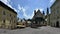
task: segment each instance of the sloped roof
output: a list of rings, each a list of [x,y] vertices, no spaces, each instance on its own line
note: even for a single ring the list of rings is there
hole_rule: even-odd
[[[52,6],[53,6],[60,0],[56,0],[51,6],[50,8],[52,8]]]
[[[33,19],[37,17],[43,17],[44,16],[40,11],[39,9],[36,13],[35,15],[34,13]]]
[[[39,15],[36,17],[42,17],[43,15],[40,11],[39,9],[36,13],[36,15]]]
[[[0,6],[1,6],[17,14],[17,12],[13,11],[15,10],[11,8],[5,4],[1,1],[0,2]]]

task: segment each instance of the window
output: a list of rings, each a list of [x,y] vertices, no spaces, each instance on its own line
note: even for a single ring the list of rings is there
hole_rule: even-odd
[[[57,15],[59,13],[58,9],[57,11]]]
[[[5,11],[3,11],[3,15],[5,15]]]
[[[23,24],[24,26],[24,23]]]
[[[11,17],[11,14],[10,15]]]
[[[11,19],[10,22],[11,24]]]
[[[57,16],[57,19],[59,19],[59,16]]]
[[[14,17],[15,19],[15,16]]]
[[[15,19],[14,22],[15,24]]]
[[[3,23],[5,23],[5,20],[3,20]]]

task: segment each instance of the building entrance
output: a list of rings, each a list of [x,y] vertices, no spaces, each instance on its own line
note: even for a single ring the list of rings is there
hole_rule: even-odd
[[[59,27],[59,21],[56,22],[56,27]]]

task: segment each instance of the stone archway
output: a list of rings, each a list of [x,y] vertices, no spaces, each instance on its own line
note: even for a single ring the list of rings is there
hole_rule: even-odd
[[[56,22],[56,27],[59,27],[59,21]]]

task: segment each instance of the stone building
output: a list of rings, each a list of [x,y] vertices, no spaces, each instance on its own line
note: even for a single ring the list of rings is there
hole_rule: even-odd
[[[54,4],[50,7],[51,9],[50,21],[50,24],[51,26],[60,27],[60,0],[56,0]]]
[[[16,27],[17,19],[17,13],[11,8],[5,4],[1,1],[0,2],[0,28],[12,29]]]
[[[34,10],[34,15],[32,19],[33,27],[35,25],[40,26],[44,24],[45,24],[45,15],[43,13],[42,14],[38,8],[38,11]]]

